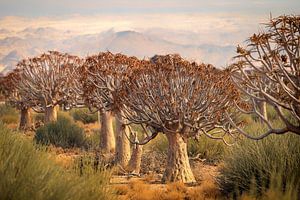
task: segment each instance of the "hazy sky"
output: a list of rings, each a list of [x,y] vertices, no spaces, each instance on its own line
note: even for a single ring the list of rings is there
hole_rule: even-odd
[[[204,45],[208,53],[199,55],[199,51],[192,52],[195,58],[201,57],[204,60],[208,60],[207,56],[213,49],[232,47],[243,44],[245,40],[253,34],[263,30],[262,23],[268,22],[271,12],[273,17],[280,15],[300,14],[300,0],[224,0],[220,1],[208,0],[128,0],[124,1],[118,0],[0,0],[0,41],[2,45],[0,48],[0,58],[7,55],[14,50],[22,50],[19,45],[24,43],[14,43],[20,39],[32,38],[30,33],[36,33],[41,34],[34,37],[34,41],[43,46],[40,42],[39,37],[49,37],[54,42],[75,37],[97,38],[100,35],[112,35],[118,31],[126,31],[128,30],[137,31],[156,40],[167,41],[177,45],[181,45],[185,47],[199,47]],[[218,65],[225,65],[226,59],[230,59],[230,55],[223,59],[225,53],[215,49],[215,53],[222,61]],[[33,50],[37,51],[35,46],[28,45],[25,41],[23,48],[24,52]],[[55,32],[54,36],[50,32]],[[211,58],[211,60],[219,60]]]
[[[235,44],[246,38],[251,33],[259,31],[259,23],[268,21],[270,13],[274,16],[285,14],[300,14],[300,0],[229,0],[225,1],[201,0],[132,0],[128,1],[112,0],[49,0],[0,0],[0,29],[3,28],[16,31],[24,30],[24,28],[51,27],[64,30],[76,31],[85,34],[96,33],[113,28],[117,31],[124,30],[134,30],[139,31],[158,30],[162,29],[175,31],[179,34],[186,32],[198,34],[198,42],[203,40],[209,43],[222,44]],[[172,39],[176,41],[175,35]]]
[[[0,16],[14,15],[31,17],[42,16],[55,16],[79,14],[83,15],[106,14],[134,14],[139,13],[143,14],[150,13],[220,13],[249,14],[255,14],[262,15],[271,12],[276,15],[286,13],[299,13],[300,5],[300,0],[226,0],[221,1],[205,0],[129,0],[125,1],[115,0],[0,0]]]

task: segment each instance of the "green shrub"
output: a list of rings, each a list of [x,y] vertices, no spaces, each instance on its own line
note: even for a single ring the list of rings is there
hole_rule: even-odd
[[[83,199],[113,199],[112,193],[107,186],[109,182],[110,172],[101,170],[87,170],[87,168],[83,168],[79,177],[77,168],[67,170],[63,168],[54,161],[49,153],[42,149],[36,149],[31,141],[4,128],[3,124],[0,124],[0,192],[0,199],[7,199],[16,200],[20,199],[27,200],[40,200],[57,199],[61,200],[68,199],[76,200]]]
[[[0,107],[0,121],[2,121],[2,122],[7,124],[11,124],[15,123],[14,124],[18,123],[19,119],[19,114],[17,110],[11,106],[7,104],[1,104]]]
[[[215,162],[220,161],[220,160],[223,156],[225,152],[225,145],[222,141],[218,140],[214,140],[202,135],[201,137],[200,135],[199,141],[193,140],[195,139],[189,139],[188,144],[188,153],[189,157],[198,157],[202,159],[206,159],[209,162]]]
[[[46,126],[41,127],[36,131],[35,140],[37,143],[46,144],[51,144],[65,148],[80,147],[81,147],[85,145],[85,141],[84,130],[75,124],[69,116],[67,115],[59,114],[57,122],[53,122],[45,125]]]
[[[270,182],[269,186],[261,188],[261,191],[257,191],[257,189],[255,181],[252,182],[250,187],[250,191],[246,192],[242,194],[236,199],[251,199],[270,200],[296,200],[300,199],[299,189],[299,185],[295,185],[295,182],[291,182],[291,181],[287,182],[283,181],[281,177],[281,173],[277,174],[276,173],[272,173],[271,175]]]
[[[300,137],[291,133],[290,134],[280,135],[272,135],[262,140],[256,141],[245,139],[240,141],[229,150],[224,159],[224,167],[220,170],[221,174],[218,178],[218,182],[221,189],[224,193],[238,195],[245,191],[249,191],[251,184],[255,183],[254,187],[258,194],[262,194],[263,188],[270,188],[271,175],[274,174],[284,182],[282,190],[285,191],[288,184],[298,187],[300,193],[299,183],[300,179]],[[253,123],[247,127],[247,131],[254,134],[261,133],[267,129],[259,123]],[[280,121],[273,121],[279,126]]]
[[[165,154],[166,155],[168,151],[168,141],[165,135],[163,134],[158,134],[156,138],[151,141],[147,144],[146,144],[145,148],[151,150],[151,151],[155,151],[159,153]]]
[[[91,134],[88,136],[86,136],[85,141],[85,145],[87,149],[92,150],[98,149],[100,145],[100,141],[99,130],[92,130],[92,134]]]
[[[44,113],[34,113],[34,119],[36,122],[41,121],[39,122],[44,122]]]
[[[91,112],[86,108],[77,108],[79,109],[75,109],[71,110],[71,114],[74,120],[76,121],[80,121],[84,123],[84,124],[93,123],[97,122],[98,118],[98,117],[97,113],[92,114],[88,113]]]

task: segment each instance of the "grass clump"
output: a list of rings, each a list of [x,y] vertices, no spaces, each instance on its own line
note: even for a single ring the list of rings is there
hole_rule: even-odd
[[[300,184],[300,137],[291,133],[290,134],[280,135],[272,135],[262,140],[256,141],[245,139],[240,141],[229,150],[224,159],[224,167],[220,170],[221,173],[218,179],[219,185],[223,193],[237,196],[244,192],[249,192],[250,190],[254,190],[256,196],[260,196],[267,190],[271,188],[271,181],[273,176],[274,176],[282,181],[280,191],[284,192],[288,190],[288,186],[291,185],[300,193],[299,182]],[[259,123],[257,122],[247,126],[247,131],[254,134],[259,134],[267,129]]]
[[[88,135],[86,135],[85,140],[85,145],[87,148],[87,149],[91,150],[95,150],[99,148],[100,144],[100,140],[99,131],[97,130],[92,130],[92,133]]]
[[[221,160],[225,152],[225,144],[221,141],[214,140],[202,135],[201,135],[199,139],[198,140],[200,141],[193,140],[195,139],[190,139],[188,142],[188,154],[190,158],[197,157],[202,159],[206,159],[207,162],[211,162],[213,163],[217,162]]]
[[[82,199],[113,199],[112,191],[109,190],[107,186],[110,174],[105,171],[85,170],[79,176],[79,172],[74,169],[64,169],[53,160],[51,155],[44,150],[36,148],[33,143],[20,135],[8,130],[0,123],[0,192],[0,199],[12,199],[37,200],[41,199],[45,200],[50,199],[58,199],[62,200],[67,199],[77,200]]]
[[[80,121],[84,123],[85,124],[93,123],[97,122],[98,118],[98,117],[97,113],[95,113],[91,114],[89,110],[86,108],[74,108],[76,109],[72,109],[70,112],[71,115],[75,121]]]
[[[65,115],[59,114],[56,122],[52,122],[36,130],[35,141],[39,144],[52,144],[63,148],[82,147],[85,145],[85,139],[84,130],[73,122],[72,118],[67,115]]]
[[[260,192],[256,190],[258,189],[254,186],[256,185],[255,181],[251,183],[250,191],[248,191],[242,194],[238,199],[245,200],[255,199],[264,200],[296,200],[300,199],[299,189],[299,185],[294,186],[293,182],[285,182],[281,179],[281,175],[280,174],[272,173],[271,176],[269,187],[263,187]]]

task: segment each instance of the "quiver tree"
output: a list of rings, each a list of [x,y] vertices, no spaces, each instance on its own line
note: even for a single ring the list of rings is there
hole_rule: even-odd
[[[26,95],[22,94],[22,91],[19,91],[17,88],[20,78],[18,71],[19,70],[15,70],[0,79],[0,86],[1,94],[5,97],[5,101],[20,111],[20,117],[19,130],[27,130],[33,128],[32,126],[33,126],[31,114],[31,107],[34,105],[28,100],[30,99],[26,99]]]
[[[167,166],[163,178],[163,182],[173,181],[196,182],[190,167],[187,151],[187,142],[188,138],[197,136],[203,134],[211,138],[225,140],[232,136],[235,137],[235,133],[231,128],[230,124],[225,115],[226,110],[231,113],[230,108],[238,97],[238,93],[231,83],[228,71],[221,71],[214,68],[210,65],[191,63],[183,59],[178,55],[167,55],[165,56],[156,56],[150,60],[153,64],[144,64],[142,68],[138,68],[125,79],[122,85],[122,89],[119,95],[119,99],[120,103],[123,107],[123,115],[130,123],[143,124],[143,127],[151,131],[145,131],[147,134],[141,139],[132,142],[142,145],[156,137],[159,132],[165,134],[169,142],[168,151]]]
[[[230,67],[232,71],[232,79],[236,85],[244,95],[246,103],[253,105],[249,109],[245,110],[237,106],[243,112],[249,114],[255,114],[260,120],[266,124],[268,130],[260,136],[254,136],[247,133],[241,129],[237,130],[249,138],[256,139],[261,139],[271,134],[283,134],[289,131],[300,135],[300,64],[300,51],[300,15],[296,16],[281,16],[270,20],[265,27],[265,31],[251,36],[247,41],[247,46],[244,48],[239,46],[237,49],[238,56],[236,56],[237,62]],[[265,103],[275,110],[283,124],[281,127],[274,127],[268,119],[266,115],[259,111],[260,104]]]
[[[97,110],[101,110],[110,111],[114,113],[116,118],[116,161],[121,167],[126,168],[127,165],[130,158],[130,143],[126,137],[125,132],[127,128],[124,124],[124,122],[121,114],[122,110],[122,106],[118,106],[115,101],[115,96],[119,96],[117,92],[124,77],[125,72],[129,74],[130,69],[139,66],[140,62],[137,58],[133,57],[128,57],[124,55],[120,54],[113,54],[109,52],[101,53],[97,55],[87,57],[84,66],[84,74],[82,78],[83,82],[84,94],[83,96],[87,105],[92,108],[96,108]],[[114,134],[107,137],[114,137]]]
[[[92,112],[98,112],[98,120],[100,127],[100,148],[103,153],[110,153],[114,152],[116,147],[115,136],[113,128],[113,114],[111,109],[105,109],[106,104],[103,102],[99,92],[105,91],[106,94],[109,94],[107,90],[102,89],[98,88],[93,88],[97,86],[92,83],[92,76],[96,74],[89,74],[90,71],[96,70],[96,68],[91,69],[92,65],[97,65],[97,55],[93,56],[87,57],[80,70],[81,76],[79,85],[82,86],[77,91],[81,92],[80,96],[81,96],[84,103],[89,109]],[[106,83],[97,82],[102,86]],[[107,108],[111,108],[111,106],[107,106]]]
[[[26,59],[21,61],[16,65],[19,72],[20,80],[16,88],[23,93],[36,107],[45,112],[45,123],[57,120],[57,115],[56,106],[66,103],[78,96],[74,91],[74,86],[76,85],[77,73],[78,68],[81,66],[81,59],[77,57],[53,51],[49,51],[49,53],[45,53],[37,57]]]
[[[98,111],[100,115],[100,138],[100,147],[103,152],[114,152],[115,150],[116,145],[115,142],[115,137],[113,129],[113,118],[112,113],[111,111],[107,111],[101,110],[102,111]]]

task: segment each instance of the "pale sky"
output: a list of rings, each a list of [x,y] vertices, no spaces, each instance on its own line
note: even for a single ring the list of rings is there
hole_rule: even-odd
[[[227,13],[251,15],[253,14],[262,15],[271,12],[275,15],[286,13],[299,13],[300,5],[300,0],[226,0],[221,1],[205,0],[128,0],[124,1],[116,0],[41,0],[0,0],[0,16],[14,15],[30,17],[43,16],[60,16],[77,14],[84,15],[107,14],[134,14],[141,13],[139,14],[168,13]]]
[[[296,15],[300,15],[300,0],[229,0],[225,1],[201,0],[128,0],[124,1],[118,0],[4,0],[0,0],[0,42],[3,44],[0,47],[0,59],[14,50],[20,50],[20,46],[27,51],[36,48],[25,43],[13,43],[20,38],[30,37],[28,30],[37,30],[47,27],[45,30],[53,30],[48,28],[54,28],[56,32],[63,33],[58,35],[51,35],[50,32],[43,32],[41,37],[48,36],[55,41],[64,38],[69,38],[75,36],[79,36],[92,34],[96,35],[113,32],[130,30],[139,32],[145,35],[157,38],[188,47],[191,46],[197,47],[201,45],[209,44],[207,54],[200,55],[205,59],[205,55],[209,54],[209,47],[214,50],[214,45],[225,47],[229,46],[233,47],[242,43],[254,33],[262,30],[261,24],[268,21],[271,13],[273,17],[285,14],[288,15],[292,14]],[[225,52],[212,52],[222,57]],[[190,53],[196,55],[198,51],[195,48],[195,53]],[[225,65],[225,59],[220,64]],[[38,43],[43,40],[35,39]]]
[[[150,30],[156,34],[159,30],[163,29],[165,35],[171,32],[165,32],[165,30],[175,32],[182,35],[186,32],[198,34],[196,43],[204,43],[201,41],[207,41],[207,43],[222,45],[235,45],[248,37],[252,33],[259,31],[259,24],[268,21],[271,12],[273,17],[284,14],[300,14],[300,0],[230,0],[224,1],[202,0],[129,0],[125,1],[115,0],[50,0],[0,0],[0,29],[6,29],[16,31],[20,31],[27,28],[50,27],[63,30],[68,30],[84,34],[90,34],[97,33],[108,30],[112,28],[116,31],[128,30],[132,30],[144,32]],[[175,35],[172,40],[178,42]]]

